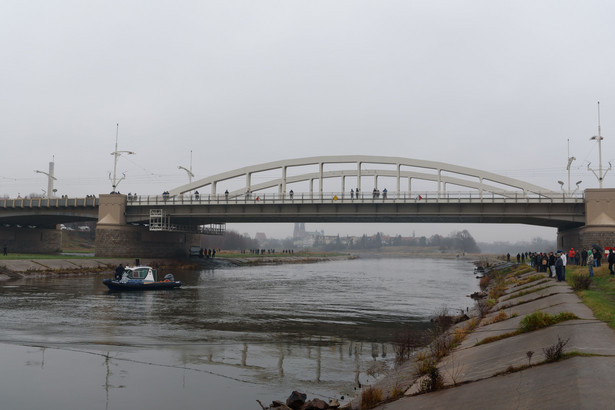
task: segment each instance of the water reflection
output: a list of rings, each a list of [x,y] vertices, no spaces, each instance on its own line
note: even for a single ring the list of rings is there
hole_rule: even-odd
[[[148,391],[147,398],[140,397],[138,407],[178,406],[173,398],[182,395],[182,408],[244,408],[253,408],[256,397],[265,402],[286,397],[290,391],[297,389],[324,399],[353,396],[356,388],[384,371],[393,359],[391,343],[397,334],[409,327],[422,328],[429,326],[427,318],[441,307],[441,300],[448,300],[451,308],[463,308],[469,303],[464,296],[475,291],[476,285],[470,266],[455,261],[359,260],[308,265],[253,267],[174,273],[185,285],[179,290],[152,292],[108,292],[97,275],[81,278],[45,278],[0,284],[0,300],[2,341],[13,344],[16,353],[10,362],[3,359],[2,368],[20,380],[41,380],[40,385],[0,384],[1,397],[10,397],[15,408],[39,407],[36,396],[44,396],[50,387],[64,391],[69,389],[81,392],[68,407],[117,409],[137,406],[134,391]],[[45,401],[46,409],[65,408],[66,402],[58,399]],[[43,346],[34,357],[31,350],[21,351],[16,345]]]

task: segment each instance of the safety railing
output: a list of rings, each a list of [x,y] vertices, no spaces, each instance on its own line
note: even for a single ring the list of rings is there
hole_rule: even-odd
[[[60,198],[8,198],[0,199],[0,208],[49,208],[72,207],[95,207],[99,205],[98,199],[94,196],[89,196],[84,198],[70,198],[66,197]]]
[[[479,203],[569,203],[573,204],[584,203],[585,198],[583,193],[572,194],[552,192],[525,194],[515,192],[485,193],[481,194],[474,192],[449,192],[441,193],[429,191],[421,192],[371,192],[347,193],[329,192],[287,193],[283,194],[266,192],[255,192],[240,194],[187,194],[174,196],[164,195],[129,195],[127,199],[130,206],[179,205],[236,204],[281,204],[338,203]]]

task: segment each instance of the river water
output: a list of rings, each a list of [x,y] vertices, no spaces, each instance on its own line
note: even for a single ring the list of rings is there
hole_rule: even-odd
[[[390,342],[409,328],[425,328],[433,315],[445,307],[454,312],[473,305],[468,295],[478,288],[472,265],[466,261],[426,259],[387,259],[333,261],[314,264],[235,267],[173,272],[184,284],[181,289],[138,293],[109,293],[101,282],[104,276],[97,275],[62,278],[40,278],[0,283],[0,395],[3,408],[49,410],[75,408],[104,409],[260,409],[256,398],[268,405],[273,400],[285,400],[293,389],[326,400],[344,397],[343,402],[359,393],[358,385],[373,382],[373,368],[391,364],[395,356]]]

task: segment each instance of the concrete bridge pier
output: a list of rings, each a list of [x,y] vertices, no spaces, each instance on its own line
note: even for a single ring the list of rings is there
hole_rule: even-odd
[[[558,234],[557,245],[559,249],[568,250],[571,248],[578,249],[590,249],[593,244],[597,244],[603,248],[607,246],[615,247],[615,189],[587,189],[585,192],[585,208],[586,224],[582,227],[570,229],[559,229]]]
[[[188,255],[189,246],[200,245],[201,235],[182,232],[150,232],[146,226],[127,225],[125,213],[127,202],[127,195],[115,194],[100,195],[99,204],[99,216],[96,228],[95,249],[95,256],[106,257],[149,258],[184,257]]]
[[[15,227],[2,227],[0,230],[0,255],[6,245],[8,253],[45,254],[51,254],[60,252],[62,245],[62,235],[61,230],[41,228]]]

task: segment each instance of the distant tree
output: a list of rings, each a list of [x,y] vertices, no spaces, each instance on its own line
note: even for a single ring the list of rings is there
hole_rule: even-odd
[[[204,248],[215,248],[231,250],[254,249],[261,247],[256,239],[251,239],[250,237],[241,235],[235,231],[227,231],[224,235],[218,236],[213,235],[207,236],[204,242]]]
[[[451,235],[454,241],[454,248],[470,253],[480,253],[480,250],[471,234],[466,230],[454,233]]]

